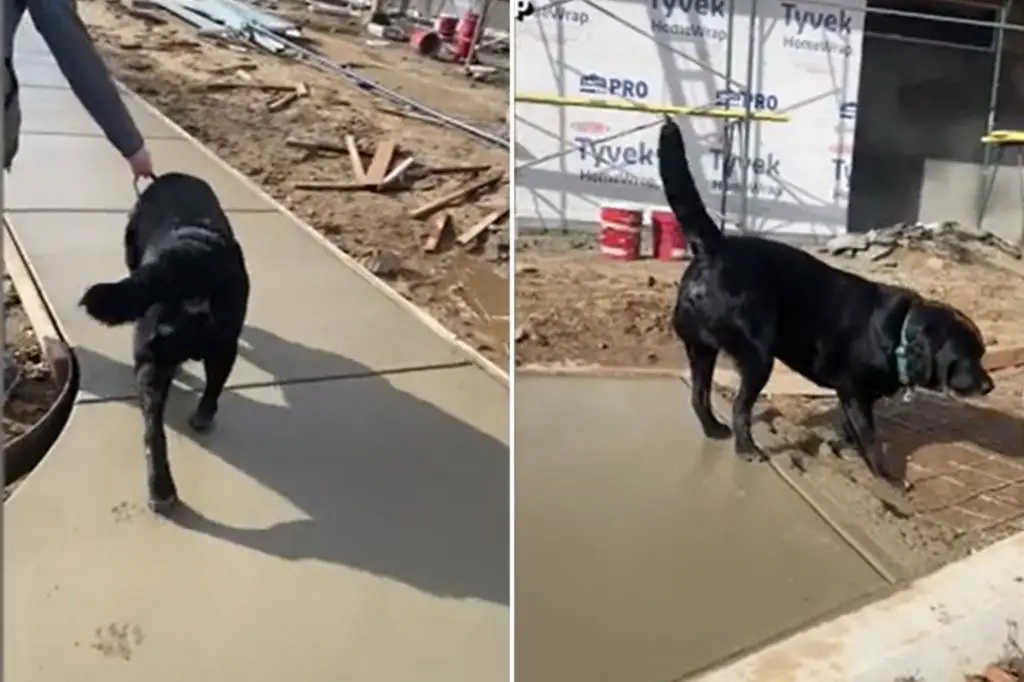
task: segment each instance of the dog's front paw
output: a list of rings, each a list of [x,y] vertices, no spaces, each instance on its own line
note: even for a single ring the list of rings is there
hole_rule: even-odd
[[[151,511],[156,514],[163,516],[168,516],[178,504],[179,500],[176,492],[166,496],[157,496],[151,495],[148,505]]]
[[[212,430],[214,423],[214,415],[197,411],[189,418],[188,423],[190,427],[194,432],[204,434]]]

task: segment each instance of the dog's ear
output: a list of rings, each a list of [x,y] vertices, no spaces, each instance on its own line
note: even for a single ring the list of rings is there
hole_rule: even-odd
[[[913,320],[908,323],[903,344],[903,353],[907,377],[912,385],[924,387],[929,386],[934,377],[934,349],[928,334],[927,320]]]

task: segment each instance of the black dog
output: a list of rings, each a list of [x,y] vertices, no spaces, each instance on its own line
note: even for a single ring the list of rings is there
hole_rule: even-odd
[[[143,415],[150,507],[158,513],[168,513],[177,501],[177,491],[168,463],[163,415],[176,368],[188,360],[202,360],[206,377],[205,389],[189,422],[193,430],[204,433],[212,427],[220,395],[236,360],[239,338],[245,321],[250,285],[241,248],[212,188],[203,180],[186,174],[170,173],[158,177],[140,196],[130,216],[124,236],[125,261],[130,274],[119,282],[95,284],[87,290],[80,303],[92,318],[110,327],[134,321],[133,347],[136,381]]]
[[[816,384],[835,390],[842,410],[844,435],[865,459],[873,473],[903,486],[907,462],[887,462],[875,430],[873,410],[876,401],[905,389],[920,388],[969,396],[987,395],[995,384],[982,365],[983,339],[976,325],[958,310],[905,289],[883,285],[831,267],[798,248],[757,237],[724,235],[708,215],[689,167],[681,131],[671,119],[665,119],[659,138],[659,171],[667,200],[692,248],[694,259],[682,278],[673,315],[673,327],[685,346],[692,374],[692,406],[708,438],[728,438],[731,430],[714,416],[710,406],[712,376],[719,351],[732,357],[741,380],[733,408],[736,453],[748,460],[765,458],[751,436],[751,410],[778,360]]]

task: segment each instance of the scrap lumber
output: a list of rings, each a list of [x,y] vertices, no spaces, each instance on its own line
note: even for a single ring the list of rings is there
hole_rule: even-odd
[[[507,206],[493,211],[463,232],[457,237],[456,242],[463,246],[467,245],[474,241],[487,230],[491,228],[508,214],[509,208]]]
[[[453,229],[450,212],[443,212],[435,215],[431,222],[430,228],[423,246],[424,253],[436,253],[443,247],[449,246],[448,242],[453,234]]]
[[[353,191],[375,189],[377,183],[361,182],[342,182],[320,181],[298,181],[292,184],[294,189],[310,191]]]
[[[386,175],[397,147],[397,142],[392,139],[388,139],[378,145],[375,152],[369,168],[366,170],[365,177],[366,180],[375,184],[380,184]]]
[[[280,111],[286,108],[301,97],[305,97],[309,95],[309,88],[301,82],[295,86],[293,91],[285,94],[272,100],[267,103],[267,109],[272,112]]]
[[[410,216],[414,218],[422,218],[453,202],[459,201],[472,194],[499,182],[502,178],[502,173],[497,173],[476,181],[454,191],[430,201],[411,212]]]
[[[361,156],[354,136],[348,133],[345,137],[345,144],[349,158],[353,168],[353,173],[356,178],[361,181],[365,180],[366,176],[366,171],[363,166]]]
[[[200,85],[204,89],[214,91],[220,90],[241,89],[247,89],[271,92],[291,92],[295,90],[295,85],[281,84],[263,83],[247,81],[214,81]]]
[[[470,165],[458,165],[430,167],[425,168],[423,173],[433,175],[452,174],[465,173],[476,173],[489,171],[492,165],[486,164],[472,164]]]
[[[400,180],[402,175],[415,161],[414,157],[410,156],[405,159],[393,168],[378,184],[378,190],[384,189],[394,183]]]

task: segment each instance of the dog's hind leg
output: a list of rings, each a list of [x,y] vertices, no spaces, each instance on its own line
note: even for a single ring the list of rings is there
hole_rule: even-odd
[[[717,349],[698,340],[686,339],[684,343],[691,371],[691,405],[701,425],[706,437],[714,439],[724,439],[730,437],[732,433],[729,427],[718,420],[711,409],[711,394],[713,375],[718,353]]]
[[[189,419],[189,426],[198,433],[206,433],[212,429],[218,406],[218,401],[230,374],[237,357],[237,345],[219,353],[211,355],[203,359],[206,384],[201,398],[193,414]]]
[[[772,373],[774,358],[762,351],[760,347],[749,341],[745,341],[729,352],[735,361],[740,377],[740,386],[733,404],[733,427],[735,435],[735,451],[742,458],[749,461],[763,460],[768,458],[754,441],[751,432],[752,411],[754,405]]]
[[[146,364],[136,369],[136,378],[144,423],[144,444],[147,463],[147,476],[150,508],[156,513],[167,514],[177,502],[177,490],[169,467],[166,438],[164,427],[164,415],[173,376],[173,370]]]

